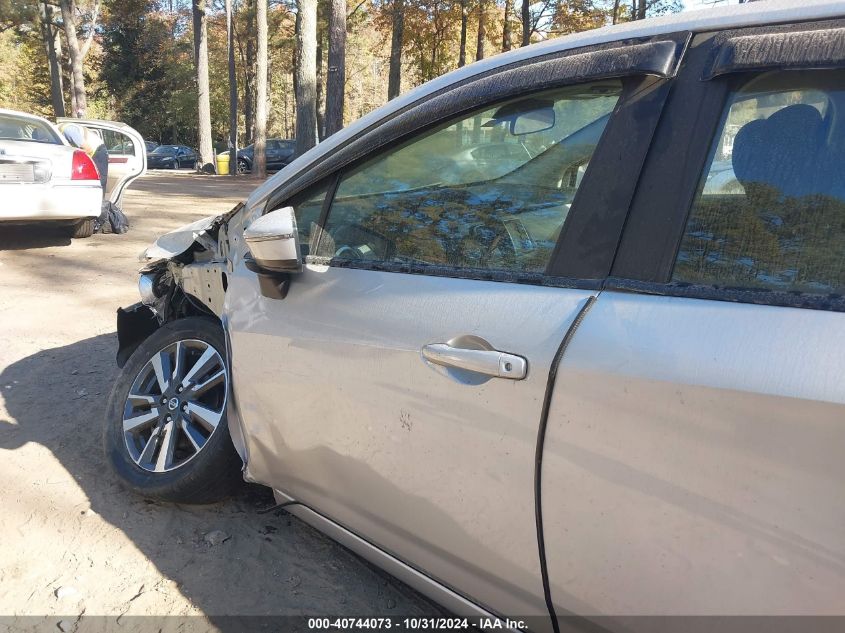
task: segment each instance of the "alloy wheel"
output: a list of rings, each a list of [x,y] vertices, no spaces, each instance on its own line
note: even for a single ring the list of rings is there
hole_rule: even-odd
[[[200,453],[224,418],[228,389],[228,378],[225,363],[220,353],[207,342],[195,338],[175,342],[157,352],[143,367],[136,377],[125,401],[123,417],[123,435],[127,450],[135,464],[147,471],[159,473],[173,470],[182,466]]]

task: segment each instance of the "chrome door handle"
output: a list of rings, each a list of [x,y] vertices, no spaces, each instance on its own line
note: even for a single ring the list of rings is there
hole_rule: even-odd
[[[438,344],[428,344],[422,347],[422,354],[425,359],[437,365],[461,369],[476,373],[502,378],[517,380],[525,378],[527,371],[527,360],[520,356],[495,350],[484,350],[460,348],[440,343]]]

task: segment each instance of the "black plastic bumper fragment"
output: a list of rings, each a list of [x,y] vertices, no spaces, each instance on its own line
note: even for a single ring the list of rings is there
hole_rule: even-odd
[[[118,367],[123,367],[129,357],[139,345],[143,341],[161,326],[158,319],[150,307],[140,303],[136,303],[126,308],[118,308],[117,316],[118,349],[116,359]]]

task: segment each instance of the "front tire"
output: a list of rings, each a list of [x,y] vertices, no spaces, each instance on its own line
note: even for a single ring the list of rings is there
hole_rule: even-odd
[[[130,489],[146,497],[177,503],[210,503],[228,497],[238,484],[241,461],[232,444],[226,420],[226,408],[229,391],[229,378],[225,358],[225,340],[220,324],[208,318],[190,317],[165,324],[139,345],[127,361],[114,385],[108,403],[104,429],[104,447],[109,463]]]
[[[237,163],[237,172],[241,175],[250,173],[250,168],[247,162],[241,159]]]

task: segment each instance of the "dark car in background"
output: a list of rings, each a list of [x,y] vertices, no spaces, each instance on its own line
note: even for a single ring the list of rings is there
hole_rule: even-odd
[[[278,170],[286,166],[293,158],[295,147],[295,141],[283,139],[268,139],[266,149],[266,158],[268,170]],[[238,173],[249,173],[252,169],[254,158],[254,144],[252,144],[238,151]]]
[[[199,159],[197,152],[193,149],[186,146],[178,145],[160,145],[147,154],[148,168],[153,169],[177,169],[185,167],[190,168],[195,168]]]
[[[159,145],[156,141],[145,140],[144,144],[146,153],[148,154],[155,150]]]

